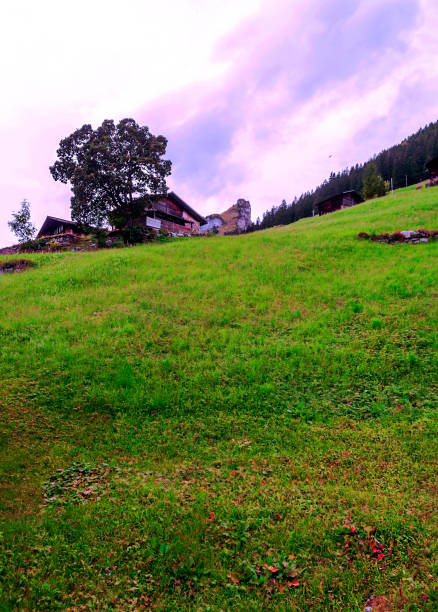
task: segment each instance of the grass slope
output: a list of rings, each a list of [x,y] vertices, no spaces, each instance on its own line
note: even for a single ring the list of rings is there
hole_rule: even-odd
[[[438,227],[438,190],[405,191],[343,211],[247,236],[188,240],[112,251],[35,255],[36,267],[22,274],[0,276],[0,407],[2,415],[0,577],[0,609],[111,609],[360,610],[367,604],[413,610],[437,609],[436,550],[437,317],[436,294],[438,244],[389,245],[356,240],[356,233]]]

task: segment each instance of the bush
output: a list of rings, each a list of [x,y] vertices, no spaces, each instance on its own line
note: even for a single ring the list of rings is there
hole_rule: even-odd
[[[61,243],[54,239],[52,240],[50,240],[48,244],[50,252],[51,251],[56,251],[60,249],[61,247]]]
[[[93,240],[98,248],[105,248],[107,245],[107,241],[108,233],[106,230],[100,229],[95,229],[92,235]]]
[[[30,240],[20,244],[20,251],[39,251],[47,247],[48,243],[46,239],[44,238],[34,240]]]
[[[155,232],[149,228],[142,226],[133,226],[127,227],[121,230],[121,234],[125,244],[135,244],[142,243],[148,241],[154,240],[156,236]]]

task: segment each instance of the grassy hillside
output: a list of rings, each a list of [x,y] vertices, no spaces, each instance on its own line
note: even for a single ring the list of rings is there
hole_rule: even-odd
[[[378,602],[407,610],[437,609],[436,555],[437,311],[437,244],[389,245],[356,240],[356,233],[438,227],[438,190],[405,191],[345,211],[246,236],[195,239],[109,251],[35,255],[35,267],[21,274],[0,275],[0,407],[2,414],[1,478],[0,609],[192,609],[359,610]]]

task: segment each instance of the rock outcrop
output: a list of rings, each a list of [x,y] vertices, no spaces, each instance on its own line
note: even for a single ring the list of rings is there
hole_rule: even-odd
[[[250,202],[243,199],[238,199],[236,203],[224,212],[220,214],[214,214],[206,216],[207,224],[201,227],[201,231],[206,232],[213,232],[222,235],[226,235],[239,234],[245,232],[251,223],[251,207]]]
[[[11,260],[4,262],[0,262],[0,274],[14,272],[20,272],[29,267],[35,265],[32,261],[24,259],[17,259],[15,260]]]

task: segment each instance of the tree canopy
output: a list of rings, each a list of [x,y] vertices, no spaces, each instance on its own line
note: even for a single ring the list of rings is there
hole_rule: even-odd
[[[21,203],[20,211],[12,213],[12,220],[8,222],[8,224],[11,230],[17,237],[20,244],[24,243],[32,239],[36,233],[36,229],[31,222],[30,209],[30,204],[25,198]]]
[[[95,131],[88,123],[61,141],[57,152],[58,160],[49,168],[54,180],[71,184],[73,194],[71,200],[71,219],[86,226],[101,226],[106,220],[119,228],[133,220],[144,209],[144,202],[140,205],[137,198],[167,192],[166,178],[171,172],[171,161],[162,158],[166,154],[167,140],[164,136],[153,136],[147,126],[139,126],[134,119],[124,118],[116,125],[113,120],[106,120]]]

